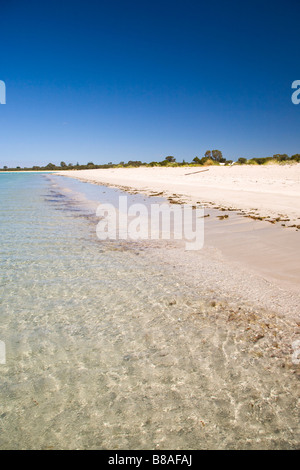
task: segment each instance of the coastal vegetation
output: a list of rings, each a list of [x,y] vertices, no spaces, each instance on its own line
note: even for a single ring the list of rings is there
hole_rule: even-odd
[[[202,158],[195,156],[190,163],[183,159],[181,162],[176,160],[175,156],[166,156],[162,161],[154,161],[147,163],[141,161],[131,160],[127,162],[122,161],[119,163],[94,164],[93,162],[88,162],[87,164],[73,163],[66,163],[63,161],[59,164],[49,163],[44,166],[35,166],[22,168],[19,166],[11,168],[4,164],[2,171],[46,171],[69,170],[97,169],[116,168],[151,167],[167,167],[194,166],[227,165],[262,165],[275,164],[300,163],[300,154],[289,156],[286,154],[276,154],[271,157],[253,157],[248,159],[244,157],[240,157],[235,161],[224,158],[220,150],[207,150]]]

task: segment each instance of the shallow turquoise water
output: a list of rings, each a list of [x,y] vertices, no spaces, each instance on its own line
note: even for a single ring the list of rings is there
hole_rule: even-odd
[[[298,419],[295,409],[298,394],[295,381],[286,373],[276,376],[277,370],[256,358],[252,363],[232,331],[212,319],[212,310],[198,293],[153,258],[153,251],[147,255],[147,244],[112,242],[102,243],[95,237],[95,201],[113,201],[119,191],[50,175],[24,174],[0,175],[0,339],[6,343],[7,363],[0,366],[0,448],[5,449],[144,449],[251,448],[295,448],[299,442]]]

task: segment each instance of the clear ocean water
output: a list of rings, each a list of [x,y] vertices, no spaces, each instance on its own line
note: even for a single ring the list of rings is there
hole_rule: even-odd
[[[278,377],[256,358],[252,363],[231,332],[210,321],[211,310],[194,291],[153,258],[153,251],[148,254],[146,243],[99,242],[95,233],[97,201],[114,201],[120,191],[52,175],[51,174],[0,174],[0,339],[6,343],[6,364],[0,364],[0,449],[190,449],[213,448],[295,448],[299,444],[298,419],[294,406],[299,398],[294,378],[284,372]],[[200,321],[199,310],[204,314]],[[143,196],[131,195],[136,199]]]

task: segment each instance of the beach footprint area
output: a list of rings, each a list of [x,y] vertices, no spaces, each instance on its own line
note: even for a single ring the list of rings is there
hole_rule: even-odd
[[[218,258],[188,255],[177,243],[158,242],[101,241],[96,238],[95,204],[97,197],[113,198],[109,190],[60,177],[20,175],[0,175],[1,229],[0,339],[6,344],[6,363],[0,365],[0,449],[299,449],[299,366],[293,358],[292,344],[299,338],[299,324],[258,303],[251,303],[235,293],[230,296],[218,281]]]

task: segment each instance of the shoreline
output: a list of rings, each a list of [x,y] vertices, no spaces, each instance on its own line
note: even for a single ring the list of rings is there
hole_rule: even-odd
[[[299,239],[299,231],[296,227],[290,228],[280,224],[287,223],[293,225],[292,221],[288,222],[277,221],[270,223],[272,219],[263,220],[258,216],[249,211],[252,203],[248,201],[248,210],[243,211],[226,207],[224,199],[222,204],[216,205],[215,200],[209,204],[205,203],[205,213],[210,216],[205,217],[205,246],[199,253],[206,251],[215,253],[219,260],[220,264],[228,267],[226,276],[229,281],[232,274],[236,271],[248,273],[249,278],[257,290],[248,288],[244,279],[243,284],[245,291],[250,294],[245,297],[263,298],[267,308],[275,309],[284,315],[299,318],[298,309],[300,302],[299,288],[300,284]],[[89,170],[60,172],[60,175],[78,179],[83,182],[114,187],[133,194],[140,193],[150,196],[157,196],[166,197],[170,203],[196,203],[202,200],[202,185],[195,194],[195,184],[190,189],[183,186],[179,188],[178,179],[186,169],[172,172],[178,168],[157,169],[153,172],[146,169]],[[228,180],[223,182],[223,186],[229,185],[233,178],[237,178],[237,172],[233,173],[225,167],[216,167],[218,172],[212,172],[210,178],[219,177],[225,171]],[[272,182],[277,192],[280,186],[282,191],[291,174],[290,169],[279,180],[278,169],[276,167],[277,181]],[[247,194],[237,185],[235,191],[237,200],[247,204]],[[293,213],[296,222],[300,216],[300,196],[297,201],[294,197]],[[266,175],[274,173],[274,164],[262,172],[263,180],[262,184],[265,188],[268,183],[265,179]],[[300,186],[295,179],[289,182],[296,196],[300,191]],[[278,211],[278,193],[270,193],[275,198],[274,206],[270,209],[275,215]],[[246,180],[254,177],[262,169],[258,167],[254,173],[250,167],[251,176],[246,170]],[[209,172],[192,176],[198,180],[207,176]],[[173,173],[175,182],[166,181]],[[188,258],[181,253],[178,260]],[[296,175],[300,177],[300,163]],[[193,275],[197,277],[197,270],[193,268]],[[243,172],[243,167],[238,167],[238,173]],[[231,289],[234,289],[234,283],[230,282]],[[153,181],[153,175],[157,175],[157,180]],[[286,207],[287,212],[291,213],[290,207]],[[254,283],[254,278],[262,282]],[[131,180],[136,174],[136,181]],[[269,197],[269,204],[273,197]],[[265,301],[268,296],[270,301]]]
[[[257,219],[262,218],[272,223],[283,223],[287,226],[300,225],[300,164],[286,165],[274,165],[265,166],[213,166],[207,167],[205,172],[193,171],[190,167],[144,168],[131,168],[59,171],[55,174],[71,177],[83,181],[111,186],[128,191],[137,191],[150,196],[160,191],[167,199],[179,198],[181,202],[195,204],[199,203],[211,208],[221,208],[231,211],[243,211],[247,216]]]
[[[190,322],[195,322],[195,328],[204,329],[206,322],[210,329],[215,321],[223,335],[232,336],[239,344],[238,349],[245,349],[250,356],[263,358],[275,374],[282,369],[299,379],[299,367],[291,361],[293,350],[292,344],[299,338],[300,330],[299,306],[300,302],[299,286],[300,268],[295,260],[294,249],[298,248],[299,234],[294,231],[286,231],[266,222],[248,219],[236,214],[230,214],[229,219],[219,220],[219,216],[225,212],[209,208],[210,217],[205,218],[205,247],[198,251],[185,251],[183,240],[120,240],[119,249],[132,252],[132,256],[139,255],[139,259],[144,261],[146,266],[152,265],[164,271],[168,280],[172,286],[178,286],[178,292],[171,298],[162,300],[179,312],[178,323],[190,335]],[[283,243],[288,238],[289,242],[283,251],[272,250],[277,243]],[[232,238],[241,240],[241,244],[232,246]],[[136,194],[137,202],[140,198],[137,191],[131,190],[131,194]],[[194,313],[199,305],[199,321]],[[298,273],[290,272],[291,263]],[[160,295],[158,299],[153,299],[156,304],[161,301]],[[187,297],[184,303],[181,290]],[[190,308],[194,311],[190,316]]]
[[[166,303],[180,310],[179,322],[185,325],[189,316],[188,312],[191,307],[199,304],[200,309],[208,310],[207,322],[214,320],[226,334],[241,335],[242,341],[247,349],[252,350],[254,355],[258,354],[273,360],[276,364],[299,377],[299,368],[291,363],[292,343],[297,340],[300,333],[300,323],[299,312],[300,298],[299,289],[300,269],[295,261],[291,240],[298,244],[298,234],[294,231],[285,231],[276,226],[263,221],[252,220],[237,214],[230,214],[229,219],[219,220],[219,216],[225,212],[209,208],[210,217],[205,218],[205,247],[198,251],[185,251],[185,240],[119,240],[118,249],[131,252],[132,256],[139,255],[139,259],[144,261],[146,266],[152,265],[163,270],[172,286],[178,285],[178,292]],[[277,237],[289,238],[289,245],[285,246],[285,251],[272,252],[272,246]],[[137,191],[131,190],[131,202],[137,203],[144,199]],[[296,278],[289,272],[292,262],[298,270]],[[232,238],[242,240],[239,246],[235,245],[236,251],[232,246]],[[183,309],[181,289],[188,298]],[[264,257],[261,261],[260,246],[263,248]],[[112,244],[112,249],[116,249],[113,241],[107,241]],[[274,279],[274,270],[277,271],[278,277]],[[246,246],[251,239],[252,247]],[[265,253],[266,246],[271,252]],[[272,262],[272,266],[263,266]],[[265,241],[270,240],[269,247]],[[95,210],[95,200],[92,206]],[[101,195],[104,188],[100,188]],[[256,252],[256,259],[252,259]]]

